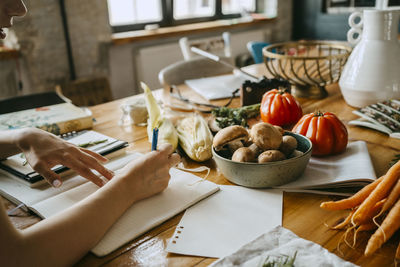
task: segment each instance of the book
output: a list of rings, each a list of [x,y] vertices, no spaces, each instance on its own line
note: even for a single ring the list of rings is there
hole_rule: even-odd
[[[0,99],[0,114],[4,114],[14,112],[31,109],[58,104],[69,102],[71,102],[71,100],[65,97],[61,92],[57,91],[51,91],[49,92],[45,92],[26,95],[13,97],[5,99]]]
[[[213,183],[202,179],[192,174],[171,167],[170,173],[171,177],[168,187],[161,193],[140,201],[131,206],[108,231],[101,240],[91,251],[98,256],[104,256],[126,243],[167,220],[203,199],[218,191],[219,187]],[[64,181],[62,187],[58,188],[54,188],[46,184],[36,188],[31,188],[8,177],[0,175],[0,194],[4,197],[17,205],[23,204],[23,209],[32,211],[42,218],[48,218],[63,211],[86,197],[96,191],[99,187],[78,175]],[[104,165],[116,173],[129,162],[141,156],[139,153],[128,153],[113,159]]]
[[[118,155],[119,153],[123,153],[123,149],[128,146],[127,142],[110,137],[92,130],[86,130],[78,132],[71,132],[60,136],[67,141],[80,147],[84,147],[90,150],[98,153],[109,158]],[[32,168],[27,162],[23,153],[20,153],[12,156],[4,160],[0,161],[0,168],[5,174],[17,179],[22,182],[31,187],[36,187],[46,182],[41,175],[36,172]],[[53,171],[64,176],[70,174],[67,167],[61,165],[57,165],[52,168]]]
[[[352,111],[361,118],[349,122],[350,125],[355,125],[370,128],[384,133],[394,138],[400,138],[400,101],[393,99],[369,105],[360,109]]]
[[[92,112],[86,108],[80,108],[69,102],[61,103],[52,105],[39,107],[18,111],[6,113],[0,115],[0,131],[13,129],[17,129],[31,127],[36,127],[52,133],[58,135],[74,131],[78,131],[86,129],[92,128],[93,124]]]
[[[363,141],[356,141],[348,144],[346,150],[341,154],[323,157],[311,157],[311,158],[303,174],[296,180],[287,184],[277,187],[278,188],[290,192],[302,192],[324,194],[330,194],[346,196],[351,195],[360,188],[376,180],[376,176],[366,143]]]

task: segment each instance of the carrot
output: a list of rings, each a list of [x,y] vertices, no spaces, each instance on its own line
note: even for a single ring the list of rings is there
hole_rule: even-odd
[[[387,200],[383,206],[379,214],[377,214],[374,218],[374,220],[382,214],[393,206],[399,198],[400,196],[400,179],[399,179],[394,187],[391,191],[387,198]]]
[[[396,250],[395,258],[396,260],[400,260],[400,242]]]
[[[354,233],[353,241],[353,245],[354,247],[357,239],[357,235],[359,232],[375,230],[377,227],[377,225],[373,222],[368,222],[370,223],[363,224],[358,227],[357,228]]]
[[[372,236],[369,240],[364,254],[367,256],[371,255],[378,249],[382,246],[382,244],[394,234],[394,232],[400,228],[400,200],[398,200],[387,215],[382,224]]]
[[[320,207],[327,210],[340,210],[353,208],[357,206],[363,202],[368,196],[377,186],[382,180],[383,176],[378,179],[363,188],[351,197],[337,201],[329,201],[321,203]]]
[[[332,227],[332,229],[338,230],[340,229],[344,229],[351,221],[352,215],[354,214],[355,210],[352,210],[346,218],[340,223]]]
[[[399,161],[391,167],[386,174],[382,180],[366,199],[362,203],[353,216],[352,221],[353,225],[360,225],[365,221],[365,217],[370,215],[370,210],[377,202],[386,197],[393,186],[398,180],[400,175],[400,161]]]
[[[357,232],[368,231],[374,230],[378,227],[374,224],[376,223],[371,222],[369,223],[364,224],[360,225],[357,229]]]

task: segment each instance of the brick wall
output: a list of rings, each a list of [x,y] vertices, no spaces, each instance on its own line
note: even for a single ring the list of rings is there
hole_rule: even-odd
[[[60,12],[59,0],[25,0],[29,12],[24,18],[16,20],[14,29],[17,35],[21,48],[22,57],[21,62],[23,70],[24,88],[19,94],[52,90],[54,86],[68,80],[70,76],[67,53]],[[106,0],[66,0],[65,2],[69,25],[74,61],[77,77],[100,76],[108,76],[112,73],[121,73],[125,70],[140,68],[134,65],[134,60],[125,60],[126,65],[109,61],[114,59],[109,56],[109,45],[111,38],[111,31],[108,21],[108,9]],[[271,40],[275,42],[290,40],[292,24],[292,0],[278,0],[278,20],[271,25]],[[3,62],[1,66],[0,83],[0,99],[16,91],[11,82],[15,68],[15,62]],[[122,88],[113,88],[119,86],[111,84],[113,90],[126,90],[126,93],[116,94],[120,97],[131,94],[137,85],[132,82],[124,82]],[[113,49],[127,50],[127,57],[134,57],[137,53],[126,47],[122,46]],[[124,51],[118,54],[124,55]]]

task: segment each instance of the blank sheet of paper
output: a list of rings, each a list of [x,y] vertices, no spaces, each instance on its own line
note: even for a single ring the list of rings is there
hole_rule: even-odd
[[[266,189],[262,190],[246,188],[238,186],[220,186],[220,191],[187,210],[179,223],[173,236],[169,241],[166,251],[180,254],[219,258],[232,253],[245,244],[275,227],[282,224],[282,193],[280,190]]]
[[[240,75],[230,74],[225,75],[209,77],[196,79],[186,80],[185,83],[187,85],[199,94],[208,100],[213,100],[218,99],[227,98],[231,97],[233,92],[237,89],[241,87],[245,80],[248,80],[248,78]]]

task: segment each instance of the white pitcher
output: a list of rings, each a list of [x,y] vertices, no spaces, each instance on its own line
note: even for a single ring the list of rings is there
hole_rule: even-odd
[[[351,44],[356,45],[344,67],[339,83],[342,94],[347,104],[356,107],[361,107],[384,100],[396,98],[400,100],[400,44],[398,40],[398,28],[399,24],[400,10],[364,10],[363,13],[355,12],[350,15],[349,20],[350,29],[347,36],[348,40]],[[355,33],[359,36],[354,38]],[[357,19],[360,22],[356,23]]]

